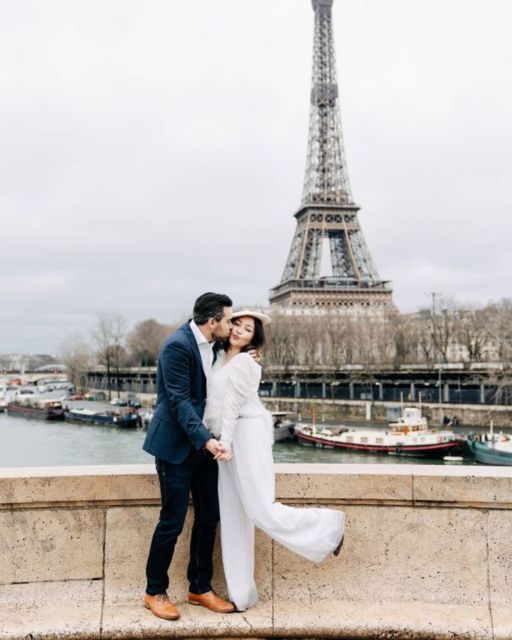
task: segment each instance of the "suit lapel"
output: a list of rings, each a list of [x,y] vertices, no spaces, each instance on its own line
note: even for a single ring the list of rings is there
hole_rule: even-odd
[[[204,370],[201,356],[199,348],[196,340],[189,323],[185,323],[181,328],[184,332],[191,346],[199,365],[201,371],[206,383],[206,378]]]

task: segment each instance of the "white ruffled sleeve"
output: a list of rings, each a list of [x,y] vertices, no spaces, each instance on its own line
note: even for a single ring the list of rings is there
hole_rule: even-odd
[[[261,368],[249,354],[241,353],[234,357],[226,384],[227,388],[225,394],[221,414],[221,435],[220,439],[226,446],[231,447],[236,422],[241,408],[246,402],[252,394],[257,393],[261,378]]]

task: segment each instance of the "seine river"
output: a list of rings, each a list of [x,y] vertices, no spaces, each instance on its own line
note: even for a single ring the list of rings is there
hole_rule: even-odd
[[[145,433],[140,429],[125,430],[113,427],[77,425],[72,423],[31,420],[0,413],[0,467],[24,467],[78,465],[151,464],[154,459],[141,449]],[[346,463],[445,464],[442,460],[346,452],[338,450],[328,450],[305,447],[293,442],[283,442],[274,444],[274,462],[299,463]],[[472,460],[466,459],[464,464],[474,464]]]

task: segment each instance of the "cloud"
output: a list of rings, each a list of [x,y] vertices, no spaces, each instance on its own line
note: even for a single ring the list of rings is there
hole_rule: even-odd
[[[2,249],[0,253],[0,351],[55,351],[64,335],[91,328],[96,311],[116,310],[133,322],[150,316],[166,322],[186,316],[196,295],[211,288],[229,292],[237,302],[266,304],[269,288],[279,282],[295,227],[293,215],[300,202],[306,155],[312,44],[313,14],[308,0],[263,0],[253,4],[230,0],[199,0],[193,3],[124,1],[76,3],[52,0],[5,4],[0,32],[0,56],[9,62],[0,72],[0,205]],[[351,181],[365,235],[381,276],[392,281],[398,306],[406,312],[426,303],[425,292],[436,291],[481,303],[510,294],[512,268],[509,245],[512,230],[509,179],[511,171],[512,44],[508,35],[512,6],[504,0],[483,5],[475,0],[444,3],[367,0],[347,0],[334,3],[334,21],[343,123]]]

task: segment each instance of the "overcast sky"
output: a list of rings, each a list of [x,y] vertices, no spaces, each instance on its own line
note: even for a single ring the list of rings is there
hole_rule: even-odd
[[[294,213],[300,202],[306,155],[314,14],[309,0],[33,0],[0,0],[0,352],[56,352],[65,335],[89,332],[99,311],[120,311],[131,324],[151,316],[168,323],[187,315],[195,297],[207,289],[230,293],[237,304],[267,304],[269,288],[279,283],[295,227]],[[334,26],[344,132],[350,180],[367,241],[381,277],[393,281],[395,303],[404,312],[429,304],[428,292],[436,291],[478,304],[512,294],[512,236],[512,2],[508,0],[334,0]]]

